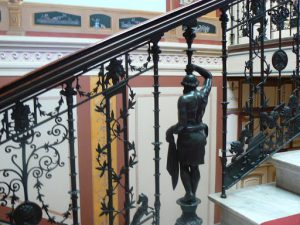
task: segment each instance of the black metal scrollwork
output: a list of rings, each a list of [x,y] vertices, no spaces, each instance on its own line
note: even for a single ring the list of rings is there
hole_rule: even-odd
[[[136,71],[141,72],[146,71],[151,60],[151,54],[150,56],[151,51],[150,47],[151,49],[150,43],[148,43],[148,51],[147,49],[148,54],[146,62],[145,63],[144,62],[142,66],[138,66],[133,64],[133,61],[129,55],[128,62],[128,64],[130,68],[131,71]]]
[[[42,105],[39,101],[38,97],[35,98],[36,104],[36,108],[39,113],[40,116],[43,117],[47,116],[48,117],[54,117],[59,114],[64,103],[63,97],[61,96],[56,107],[55,106],[54,111],[48,112],[44,111]]]
[[[285,27],[285,22],[288,18],[290,15],[290,11],[288,5],[292,3],[292,1],[276,0],[272,0],[272,2],[276,2],[278,5],[278,7],[271,9],[268,13],[271,17],[271,21],[277,28],[277,30],[283,30]]]
[[[30,128],[33,126],[34,120],[33,113],[31,113],[29,106],[19,102],[18,101],[12,110],[11,116],[12,122],[9,122],[8,125],[9,133],[12,137],[14,142],[17,142],[26,141],[31,138],[34,134],[32,129]]]
[[[264,88],[263,88],[266,83],[268,78],[272,72],[270,65],[267,61],[264,55],[264,41],[266,32],[266,28],[268,20],[265,17],[265,1],[261,0],[257,1],[247,1],[248,8],[251,10],[247,13],[248,21],[243,25],[244,29],[248,30],[245,34],[249,40],[249,59],[245,62],[244,75],[246,81],[249,85],[249,90],[250,94],[246,102],[244,111],[249,115],[250,120],[248,126],[244,129],[249,129],[253,135],[253,126],[254,121],[253,106],[254,94],[260,94],[261,98],[261,109],[266,108],[268,103],[267,98],[264,92]],[[253,65],[256,60],[260,60],[261,68],[261,81],[256,85],[253,80],[254,74],[254,69]],[[256,23],[260,22],[260,25],[257,29],[259,35],[254,36],[254,28]],[[256,20],[252,20],[253,17]]]
[[[250,2],[250,11],[252,12],[252,16],[255,17],[255,16],[260,17],[263,15],[265,8],[265,4],[264,0],[255,0]]]
[[[105,116],[108,124],[107,137],[110,141],[101,147],[100,142],[96,150],[98,154],[97,159],[98,165],[97,169],[102,177],[106,174],[111,177],[110,185],[107,188],[106,195],[102,198],[101,205],[101,212],[100,216],[106,215],[110,215],[110,221],[113,221],[116,216],[121,215],[127,217],[126,213],[131,209],[135,207],[134,204],[135,204],[133,191],[133,187],[129,187],[124,180],[130,168],[132,168],[137,162],[136,158],[137,158],[135,147],[135,143],[129,141],[124,138],[127,134],[127,129],[124,125],[124,121],[127,121],[129,115],[128,111],[135,108],[135,94],[129,85],[123,86],[124,89],[128,88],[129,92],[128,101],[125,108],[121,109],[118,115],[116,114],[114,110],[110,109],[110,98],[118,93],[110,92],[108,86],[111,80],[114,85],[118,84],[120,79],[124,78],[125,71],[120,60],[113,60],[106,68],[108,71],[97,84],[107,88],[107,93],[111,94],[113,95],[105,95],[101,102],[97,105],[95,110]],[[120,141],[126,144],[125,154],[129,154],[127,165],[122,166],[122,167],[118,173],[112,166],[111,151],[111,143],[114,141]],[[123,209],[118,209],[112,205],[113,196],[115,195],[118,188],[122,188],[129,198],[125,201]],[[124,95],[127,92],[123,92]]]
[[[285,22],[291,14],[289,5],[291,1],[278,0],[271,1],[276,4],[267,10],[264,5],[266,1],[261,0],[255,1],[247,1],[244,7],[249,10],[244,14],[247,18],[241,25],[242,29],[247,31],[243,33],[248,37],[249,43],[249,59],[245,62],[244,77],[249,86],[249,96],[245,103],[244,113],[247,115],[248,121],[242,130],[238,140],[231,143],[229,151],[233,154],[231,163],[225,167],[225,174],[223,184],[224,189],[228,188],[245,176],[258,165],[269,157],[269,156],[285,146],[300,134],[299,130],[295,124],[300,124],[299,114],[300,110],[298,98],[299,84],[299,35],[294,35],[294,40],[293,51],[296,56],[296,67],[291,77],[295,84],[295,88],[290,97],[289,101],[285,103],[281,96],[281,88],[282,84],[281,73],[287,66],[288,62],[288,56],[282,48],[281,30],[285,29]],[[277,105],[271,109],[268,106],[268,100],[263,87],[268,84],[269,78],[272,73],[271,67],[265,56],[265,35],[268,20],[266,16],[270,16],[271,23],[275,25],[279,33],[279,50],[275,51],[272,58],[272,64],[278,74],[277,85]],[[254,78],[255,71],[254,66],[255,61],[260,61],[260,80]],[[259,122],[259,130],[254,131],[254,116]],[[259,107],[255,108],[254,104],[254,100],[259,101]],[[254,99],[260,96],[260,99]]]
[[[70,216],[70,207],[63,215],[64,219],[60,222],[56,221],[54,217],[50,215],[49,206],[46,202],[42,193],[43,184],[42,182],[43,178],[52,179],[52,173],[56,168],[65,166],[60,157],[59,145],[68,139],[68,129],[63,123],[62,117],[57,116],[61,109],[64,100],[60,98],[58,105],[53,112],[48,113],[43,110],[41,104],[35,96],[33,105],[34,111],[31,113],[31,107],[27,104],[18,101],[13,108],[5,111],[5,115],[2,122],[7,130],[3,131],[6,135],[6,139],[13,141],[11,142],[4,149],[7,156],[10,157],[11,163],[10,168],[0,168],[0,175],[2,178],[0,184],[0,191],[1,197],[0,202],[2,206],[7,206],[9,203],[12,207],[12,211],[8,215],[10,218],[11,223],[22,224],[27,221],[28,223],[37,224],[41,218],[41,210],[44,210],[50,223],[62,223]],[[41,133],[40,131],[36,131],[35,126],[37,122],[37,117],[36,112],[39,112],[40,117],[55,117],[54,124],[46,133]],[[33,193],[29,194],[30,187],[28,181],[32,178],[36,179],[36,183],[33,184],[33,188],[37,190],[37,200],[40,202],[41,206],[31,201],[36,199],[30,199]],[[41,145],[37,145],[36,141],[43,138],[48,141]],[[22,201],[19,193],[22,189],[25,197]]]

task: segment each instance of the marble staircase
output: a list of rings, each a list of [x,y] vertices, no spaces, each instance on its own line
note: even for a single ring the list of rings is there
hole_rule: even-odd
[[[9,225],[9,223],[4,222],[0,221],[0,225]]]
[[[290,191],[296,193],[300,195],[300,151],[292,151],[288,152],[280,153],[274,155],[272,158],[272,163],[276,168],[276,184],[277,186]]]
[[[276,183],[265,184],[229,191],[227,193],[227,199],[220,198],[220,193],[210,194],[209,199],[221,207],[222,214],[221,225],[278,225],[300,225],[300,151],[289,151],[291,152],[277,153],[272,157],[271,162],[276,168]]]

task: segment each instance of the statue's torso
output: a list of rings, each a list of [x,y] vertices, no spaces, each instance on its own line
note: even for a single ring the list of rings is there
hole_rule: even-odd
[[[188,93],[180,97],[178,102],[179,118],[179,122],[186,125],[186,127],[190,127],[201,124],[202,123],[202,119],[204,114],[207,103],[207,97],[203,95],[200,91],[196,90]]]
[[[178,102],[179,118],[179,123],[184,127],[181,132],[178,133],[178,139],[177,143],[178,151],[178,157],[180,162],[185,163],[192,165],[204,164],[204,158],[206,141],[207,131],[207,126],[202,121],[203,116],[207,102],[207,97],[203,95],[200,91],[196,90],[188,93],[180,97]]]

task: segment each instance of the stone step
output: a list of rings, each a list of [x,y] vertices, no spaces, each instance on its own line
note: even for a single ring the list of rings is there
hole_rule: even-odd
[[[0,220],[0,225],[9,225],[9,223],[4,222]]]
[[[292,151],[280,153],[278,153],[273,156],[272,157],[271,162],[276,168],[276,184],[277,186],[295,193],[300,194],[300,150],[295,150],[297,151]]]
[[[222,210],[222,216],[221,225],[260,225],[266,222],[295,215],[300,213],[300,196],[283,189],[276,187],[275,183],[267,184],[254,186],[236,190],[228,191],[227,194],[227,198],[224,199],[220,197],[220,193],[217,193],[209,195],[209,199],[220,206]]]

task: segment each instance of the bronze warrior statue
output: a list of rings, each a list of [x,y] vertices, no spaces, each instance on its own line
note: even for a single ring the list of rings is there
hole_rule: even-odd
[[[179,167],[180,165],[180,176],[186,192],[183,201],[187,203],[191,203],[196,201],[196,196],[195,196],[200,177],[199,164],[204,164],[205,147],[208,134],[208,127],[202,121],[212,84],[212,76],[210,72],[201,67],[192,64],[193,69],[205,78],[203,86],[200,90],[196,90],[199,82],[194,74],[187,74],[184,78],[181,83],[184,87],[183,94],[178,101],[178,123],[169,128],[166,133],[166,139],[169,145],[167,168],[172,177],[173,187],[175,189],[178,179]],[[177,151],[176,146],[174,139],[174,134],[178,134],[177,145]]]

